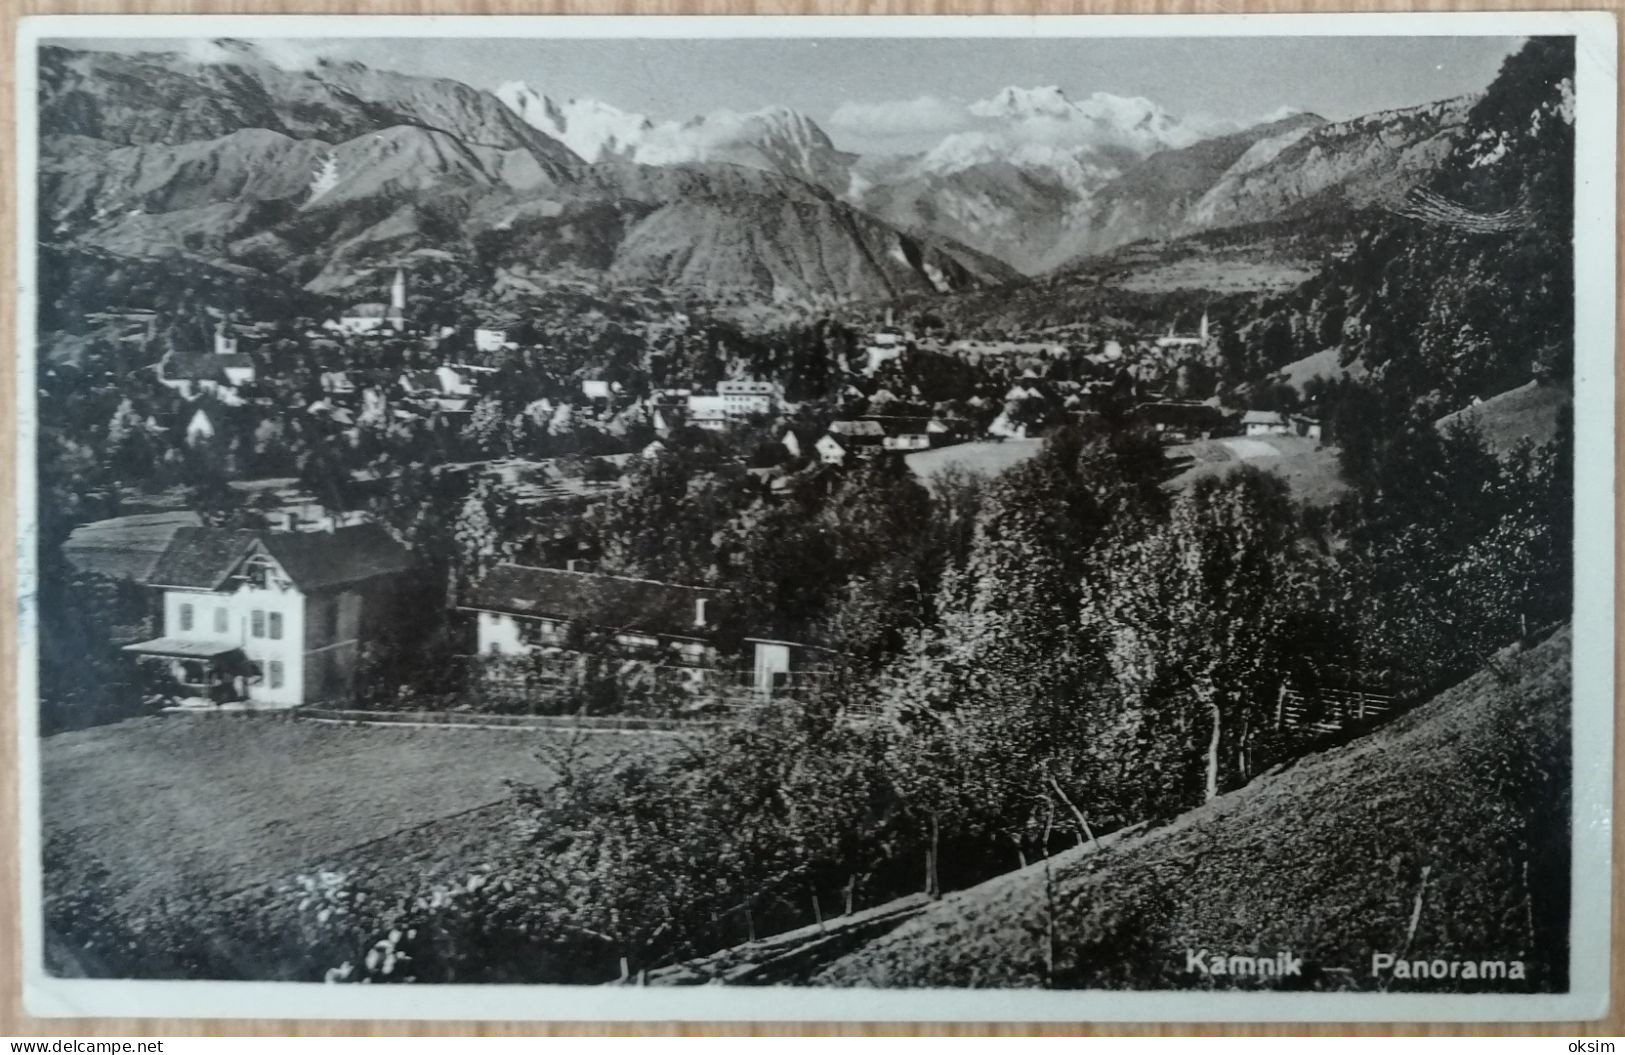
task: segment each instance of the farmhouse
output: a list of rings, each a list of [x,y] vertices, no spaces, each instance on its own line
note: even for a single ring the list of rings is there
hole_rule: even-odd
[[[1253,410],[1245,412],[1242,421],[1245,436],[1282,435],[1291,435],[1294,430],[1284,415],[1278,412]]]
[[[1141,403],[1135,410],[1134,415],[1136,419],[1150,426],[1165,438],[1192,439],[1212,436],[1225,425],[1224,414],[1217,408],[1201,402],[1191,401],[1157,400]]]
[[[879,422],[871,420],[846,420],[831,423],[827,432],[815,445],[821,460],[826,464],[840,465],[845,463],[850,456],[856,455],[861,456],[869,454],[882,447],[886,433]]]
[[[501,564],[486,575],[459,607],[477,613],[476,636],[480,655],[517,655],[548,648],[607,652],[695,667],[712,667],[717,659],[713,642],[721,591],[580,571]]]
[[[310,702],[345,698],[352,694],[361,644],[378,633],[385,606],[412,563],[409,553],[374,523],[343,527],[318,525],[306,531],[228,530],[204,527],[179,527],[147,577],[148,586],[162,592],[163,636],[124,647],[143,661],[165,665],[183,694],[218,703],[238,701],[267,708],[291,707]]]
[[[934,437],[945,434],[945,426],[932,431],[931,424],[941,424],[929,422],[925,419],[909,419],[892,417],[881,422],[884,433],[882,444],[884,450],[908,451],[925,450],[933,446]]]
[[[459,609],[477,614],[475,633],[480,655],[515,656],[549,651],[593,653],[705,671],[718,669],[723,648],[721,622],[729,598],[725,591],[584,571],[505,564],[493,568],[468,595]],[[816,649],[794,642],[746,635],[752,667],[745,673],[751,692],[763,698],[790,688],[796,675],[811,665]]]

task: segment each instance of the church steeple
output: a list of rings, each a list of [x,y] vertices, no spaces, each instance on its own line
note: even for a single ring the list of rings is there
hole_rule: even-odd
[[[398,268],[392,281],[389,313],[388,317],[391,324],[396,330],[404,330],[405,318],[406,289],[404,273]]]

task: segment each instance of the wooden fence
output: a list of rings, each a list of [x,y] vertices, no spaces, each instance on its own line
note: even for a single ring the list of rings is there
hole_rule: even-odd
[[[1316,733],[1336,733],[1352,726],[1364,726],[1384,720],[1397,710],[1393,695],[1360,690],[1318,688],[1307,694],[1287,684],[1280,689],[1276,710],[1276,728],[1301,729]]]
[[[605,716],[494,714],[460,711],[381,711],[299,707],[291,712],[296,718],[325,723],[421,727],[517,729],[539,731],[573,731],[595,733],[620,733],[697,731],[719,726],[729,719],[683,718],[661,718],[613,715]]]

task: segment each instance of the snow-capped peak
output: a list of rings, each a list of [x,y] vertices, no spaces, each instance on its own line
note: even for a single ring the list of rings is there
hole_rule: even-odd
[[[991,97],[971,104],[968,110],[977,117],[1015,119],[1019,120],[1040,116],[1053,117],[1068,117],[1075,108],[1062,89],[1054,85],[1045,87],[1023,88],[1015,86],[1006,87]]]
[[[653,122],[643,114],[631,113],[596,99],[570,99],[560,103],[518,80],[498,87],[496,96],[527,123],[563,143],[589,163],[620,159],[654,165],[668,165],[712,161],[724,161],[777,171],[825,185],[845,185],[845,168],[826,133],[806,115],[782,105],[752,111],[719,110],[684,121]]]
[[[560,104],[532,88],[521,80],[502,84],[494,94],[527,123],[563,143],[589,163],[632,156],[646,134],[655,126],[645,115],[627,112],[596,99],[570,99]]]
[[[1074,101],[1058,86],[1023,88],[1012,86],[968,106],[969,114],[1017,131],[1022,142],[1041,142],[1072,147],[1118,147],[1144,154],[1162,148],[1187,146],[1200,137],[1156,103],[1143,97],[1125,97],[1097,91],[1081,101]]]

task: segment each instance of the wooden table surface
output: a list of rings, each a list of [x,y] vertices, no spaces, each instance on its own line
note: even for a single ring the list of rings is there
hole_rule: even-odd
[[[1427,1023],[1182,1025],[921,1023],[837,1023],[819,1024],[727,1023],[467,1022],[117,1019],[36,1019],[22,1012],[20,990],[16,751],[16,604],[0,606],[0,683],[9,687],[0,713],[0,843],[0,955],[0,1035],[209,1037],[214,1036],[386,1036],[406,1033],[435,1036],[656,1035],[914,1035],[937,1036],[1086,1035],[1486,1035],[1617,1036],[1625,1034],[1625,1003],[1620,997],[1625,961],[1620,890],[1623,824],[1615,824],[1612,1003],[1609,1019],[1588,1023],[1458,1024]],[[0,209],[6,230],[0,268],[0,328],[8,349],[14,345],[16,300],[14,120],[16,19],[32,14],[775,14],[1176,14],[1425,11],[1609,10],[1619,13],[1625,0],[1514,3],[1506,0],[1424,0],[1411,4],[1377,0],[1339,0],[1318,4],[1308,0],[981,0],[736,0],[312,0],[10,0],[4,6],[0,54],[5,56],[5,83],[0,108],[0,154],[6,160]],[[0,489],[7,512],[0,530],[0,595],[15,596],[14,429],[1,432]],[[1615,723],[1615,816],[1622,816],[1625,767],[1620,766],[1621,724]],[[0,407],[15,406],[15,371],[9,355],[0,373]],[[1625,567],[1616,537],[1616,567]],[[1616,703],[1620,662],[1616,655]]]

